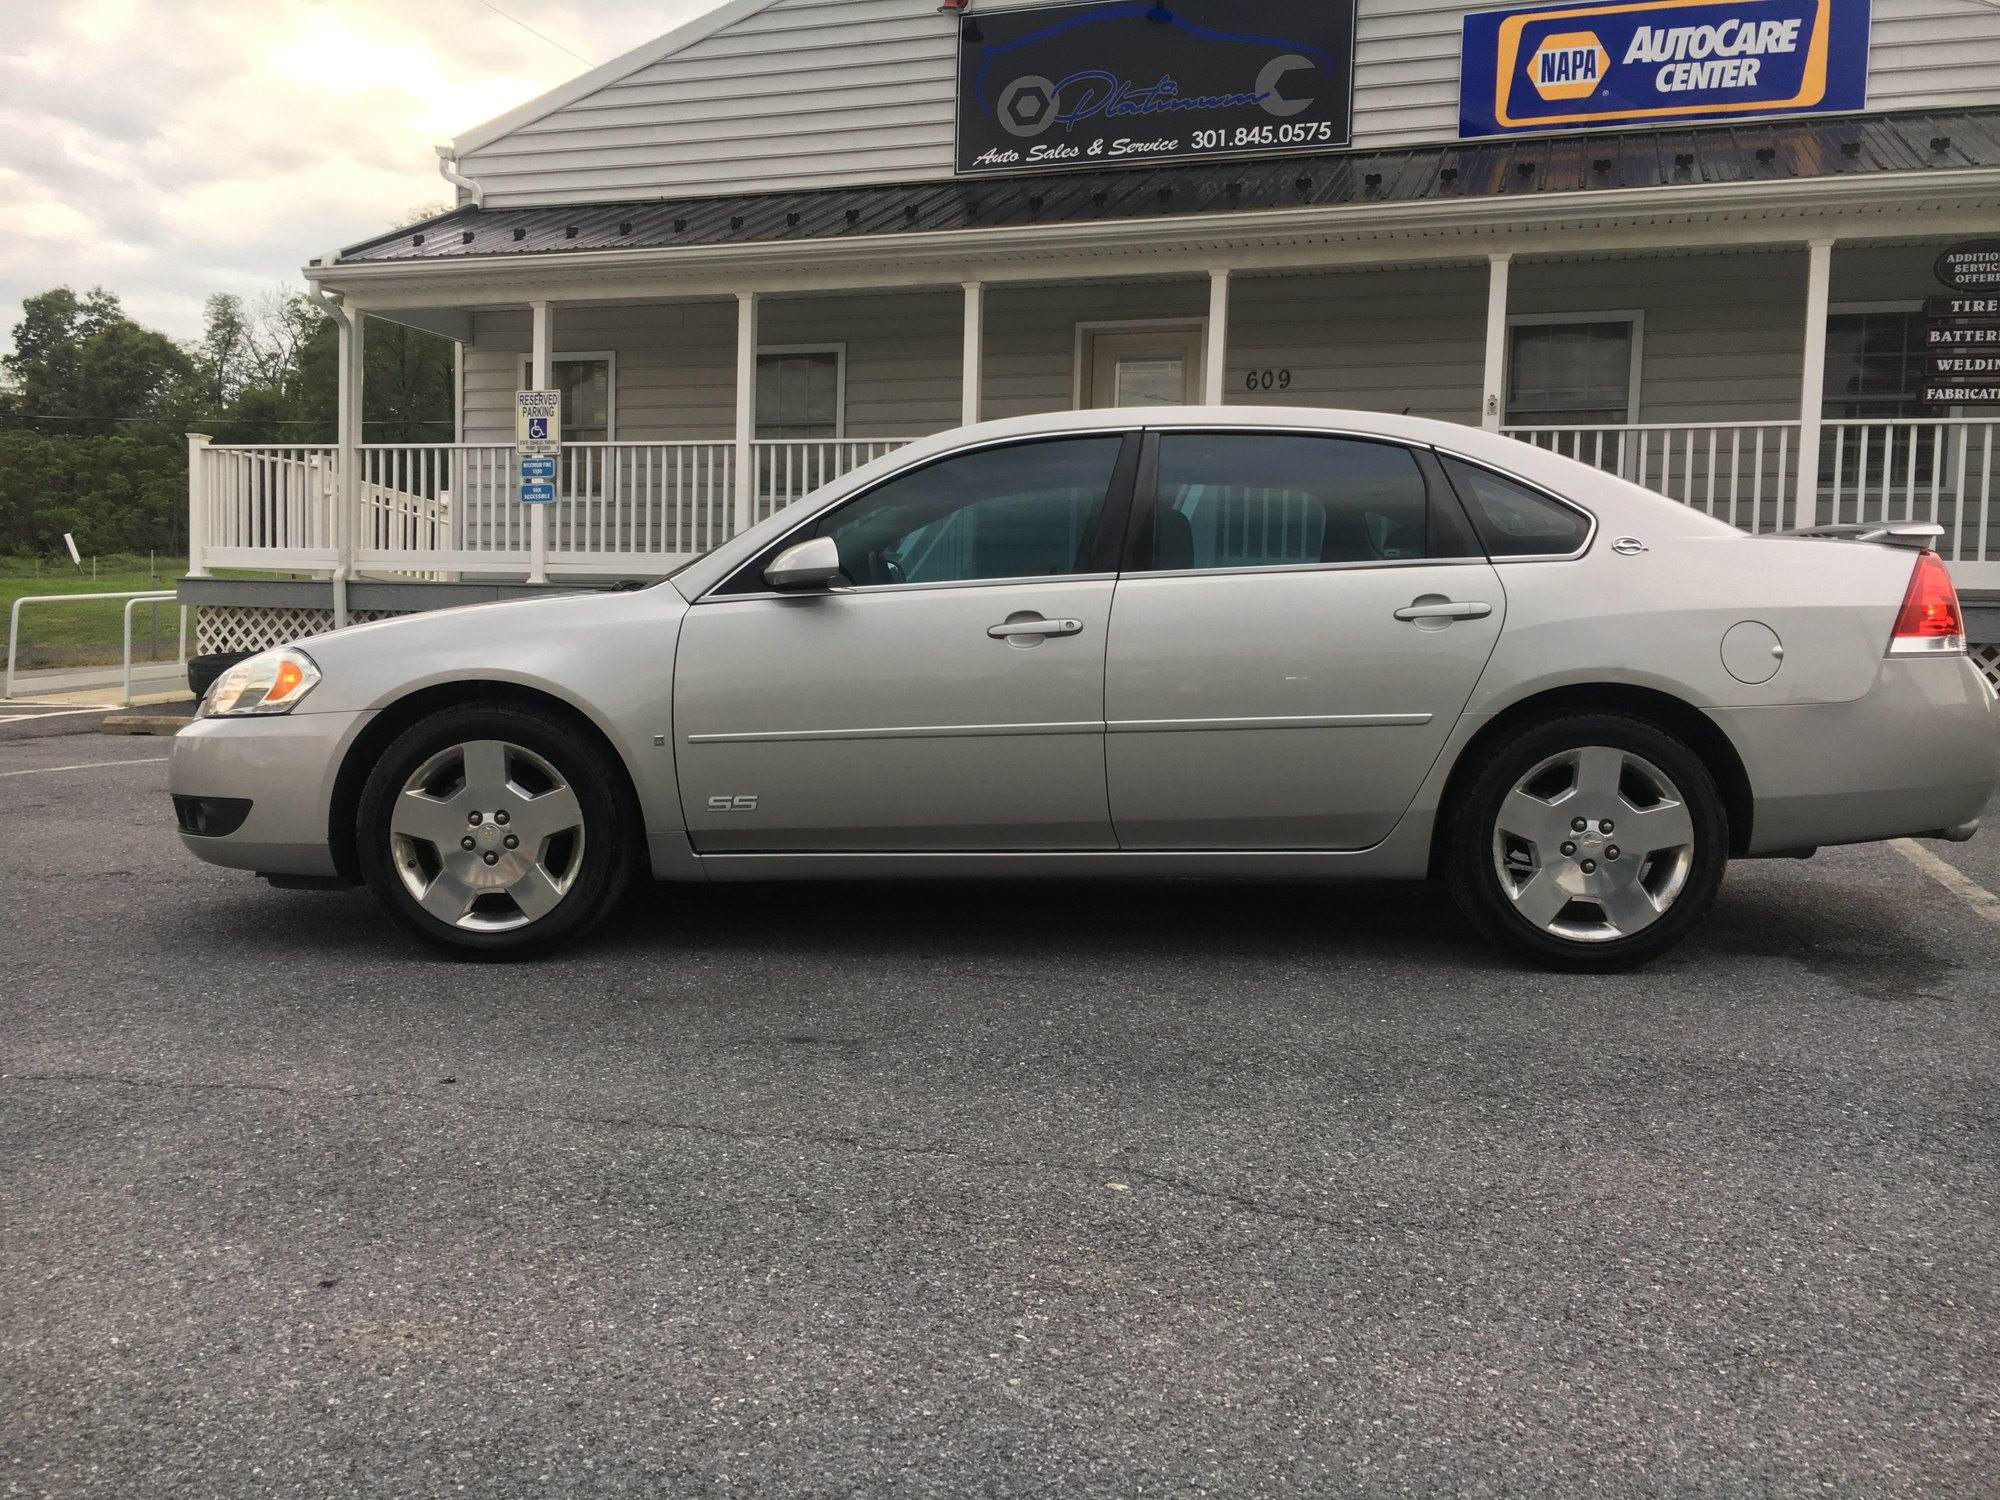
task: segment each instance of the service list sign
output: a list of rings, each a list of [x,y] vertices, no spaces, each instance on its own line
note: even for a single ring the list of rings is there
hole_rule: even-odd
[[[1460,135],[1467,137],[1664,122],[1691,123],[1742,116],[1859,111],[1866,103],[1870,0],[1653,0],[1649,3],[1570,4],[1470,14],[1463,21],[1460,81]]]
[[[968,175],[1324,151],[1347,146],[1351,138],[1355,0],[1170,0],[1159,4],[1133,2],[1060,5],[1016,11],[978,11],[961,18],[957,105],[957,172]]]

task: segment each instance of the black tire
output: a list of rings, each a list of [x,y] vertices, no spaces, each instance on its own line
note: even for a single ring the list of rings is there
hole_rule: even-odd
[[[444,710],[417,723],[393,741],[367,778],[357,812],[357,846],[362,878],[396,925],[430,947],[457,958],[492,961],[538,956],[583,935],[617,907],[637,861],[639,815],[622,772],[595,737],[554,713],[516,704],[484,703]],[[456,799],[487,800],[471,790],[471,762],[462,758],[455,773],[450,760],[463,746],[500,745],[507,791],[491,796],[497,807],[476,807],[480,822],[466,825],[462,840],[476,846],[462,852],[442,839],[414,838],[397,826],[413,776],[441,762],[435,807],[456,810]],[[458,926],[427,909],[412,886],[436,866],[433,882],[460,868],[481,879],[475,860],[493,868],[492,881],[515,876],[514,890],[528,891],[529,875],[540,875],[548,884],[534,883],[534,914],[505,889],[490,889],[473,897]],[[576,811],[576,830],[539,839],[533,794],[571,793]],[[434,813],[428,791],[419,810],[457,832],[458,811]],[[438,905],[451,906],[459,888],[436,887]],[[526,831],[530,844],[498,842],[516,830]],[[454,774],[464,779],[451,801],[443,796]]]
[[[1485,750],[1461,782],[1446,811],[1442,864],[1448,887],[1469,921],[1482,935],[1550,970],[1606,973],[1646,963],[1682,940],[1703,918],[1719,890],[1728,855],[1729,829],[1725,804],[1711,773],[1693,749],[1652,722],[1619,712],[1579,712],[1522,725]],[[1676,804],[1685,810],[1690,839],[1655,855],[1618,846],[1617,818],[1628,814],[1626,838],[1647,839],[1645,820],[1657,813],[1677,830]],[[1517,837],[1512,825],[1529,826],[1539,803],[1550,809],[1560,842],[1544,854],[1537,839]],[[1607,906],[1582,893],[1563,902],[1545,922],[1536,917],[1571,888],[1606,891]],[[1596,790],[1584,798],[1584,754],[1601,747],[1619,757],[1594,756]],[[1601,791],[1605,766],[1615,766],[1617,794],[1609,798]],[[1678,798],[1657,794],[1656,771]],[[1635,886],[1658,915],[1633,904]],[[1625,936],[1617,914],[1637,912]],[[1575,814],[1588,810],[1585,828],[1574,832]],[[1563,791],[1562,779],[1574,774],[1574,790]],[[1521,789],[1524,801],[1509,801]]]

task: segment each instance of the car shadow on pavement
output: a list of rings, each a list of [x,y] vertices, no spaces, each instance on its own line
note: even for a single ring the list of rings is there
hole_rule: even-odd
[[[1174,881],[937,881],[640,885],[594,934],[542,961],[555,965],[699,955],[708,959],[760,956],[863,958],[1024,956],[1039,963],[1089,959],[1213,961],[1230,957],[1389,966],[1421,965],[1531,973],[1529,966],[1480,940],[1438,884]],[[1649,967],[1651,972],[1740,960],[1792,960],[1859,993],[1888,996],[1930,988],[1955,967],[1908,928],[1906,914],[1868,885],[1843,887],[1835,903],[1820,884],[1732,876],[1711,914],[1686,942]],[[367,893],[288,892],[235,885],[241,900],[217,894],[209,918],[215,938],[255,942],[270,930],[273,902],[285,906],[284,927],[293,951],[351,955],[365,949],[420,962],[453,963],[397,936]]]

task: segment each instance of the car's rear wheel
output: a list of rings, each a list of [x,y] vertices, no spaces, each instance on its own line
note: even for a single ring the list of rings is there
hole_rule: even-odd
[[[1484,753],[1448,813],[1444,873],[1457,902],[1480,932],[1549,968],[1605,972],[1645,962],[1677,943],[1699,922],[1718,892],[1729,849],[1727,813],[1714,779],[1698,756],[1676,737],[1647,721],[1616,713],[1572,714],[1523,726]]]
[[[518,705],[490,704],[449,709],[419,722],[393,741],[370,775],[360,801],[357,835],[363,878],[393,920],[420,940],[456,956],[487,959],[528,956],[574,938],[608,913],[624,891],[633,858],[634,816],[623,806],[618,772],[595,741],[554,716]]]

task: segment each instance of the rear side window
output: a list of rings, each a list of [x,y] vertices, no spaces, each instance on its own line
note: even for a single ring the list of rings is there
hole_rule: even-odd
[[[1417,459],[1406,449],[1389,444],[1310,435],[1194,432],[1161,435],[1156,500],[1152,515],[1142,518],[1136,568],[1153,571],[1391,562],[1432,557],[1428,489]]]
[[[1565,556],[1580,551],[1590,533],[1589,517],[1530,487],[1495,472],[1440,454],[1446,472],[1463,501],[1478,534],[1490,557]]]

